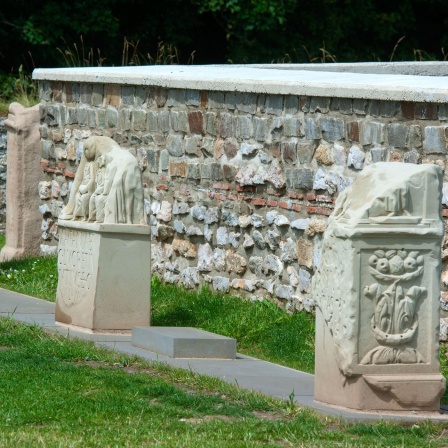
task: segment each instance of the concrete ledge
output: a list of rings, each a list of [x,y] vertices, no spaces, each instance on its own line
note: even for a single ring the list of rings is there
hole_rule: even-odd
[[[132,344],[137,347],[174,358],[201,358],[224,359],[234,359],[236,356],[236,341],[237,340],[198,329],[187,327],[134,327],[132,331]]]
[[[443,76],[412,76],[397,74],[374,74],[368,73],[308,71],[298,64],[294,69],[266,68],[259,68],[252,66],[212,65],[210,66],[164,66],[67,68],[55,69],[36,69],[33,73],[33,79],[41,81],[53,81],[91,83],[109,83],[125,85],[134,85],[155,86],[167,88],[235,92],[246,92],[268,94],[293,95],[371,99],[397,101],[444,103],[448,102],[447,78]]]

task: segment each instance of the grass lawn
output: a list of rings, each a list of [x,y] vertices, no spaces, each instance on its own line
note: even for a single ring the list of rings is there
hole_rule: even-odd
[[[410,425],[383,423],[372,425],[347,425],[336,420],[319,416],[308,410],[240,389],[220,381],[156,363],[146,363],[134,358],[96,348],[92,344],[46,334],[40,328],[26,326],[7,318],[1,318],[0,326],[0,447],[117,447],[136,446],[196,447],[256,447],[267,446],[322,447],[442,447],[448,444],[444,431],[448,426],[425,423]]]
[[[448,446],[448,425],[379,423],[374,425],[347,425],[337,420],[316,415],[312,411],[243,390],[218,380],[184,371],[95,348],[92,344],[47,334],[38,328],[21,325],[4,317],[0,323],[0,446],[29,446],[62,447],[106,446],[233,447],[272,446],[419,447]],[[152,324],[157,325],[193,326],[237,338],[240,352],[310,372],[314,369],[314,317],[306,313],[288,315],[269,302],[245,302],[235,297],[212,293],[206,287],[196,292],[152,280]],[[0,264],[0,286],[54,302],[57,283],[56,257],[37,258]],[[443,373],[448,373],[447,358],[441,355]]]

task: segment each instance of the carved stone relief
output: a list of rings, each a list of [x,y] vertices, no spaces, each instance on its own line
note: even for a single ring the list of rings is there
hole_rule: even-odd
[[[392,364],[396,363],[409,364],[426,362],[417,349],[407,346],[413,340],[418,327],[418,317],[416,310],[419,300],[423,300],[427,293],[426,288],[414,284],[423,275],[424,267],[424,258],[418,251],[390,250],[377,250],[369,258],[369,272],[378,282],[365,285],[363,292],[364,296],[372,301],[373,309],[371,321],[371,328],[374,336],[379,345],[367,353],[361,360],[361,364],[368,365]]]
[[[115,141],[107,137],[96,136],[88,138],[84,142],[83,155],[72,187],[68,204],[63,210],[60,219],[80,220],[101,223],[146,224],[144,209],[144,199],[141,175],[137,159],[129,152],[121,148]]]

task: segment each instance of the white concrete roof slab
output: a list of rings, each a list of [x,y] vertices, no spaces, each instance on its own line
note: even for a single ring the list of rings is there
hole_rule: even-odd
[[[33,79],[39,80],[92,83],[110,83],[126,85],[140,85],[184,89],[248,92],[267,94],[301,95],[387,100],[443,103],[448,102],[448,76],[421,76],[340,72],[330,72],[267,68],[259,68],[251,66],[228,65],[193,66],[171,65],[169,66],[106,67],[39,69],[33,71]]]

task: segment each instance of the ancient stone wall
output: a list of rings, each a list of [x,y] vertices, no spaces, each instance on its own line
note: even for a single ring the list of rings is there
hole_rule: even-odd
[[[386,101],[358,99],[174,89],[137,85],[81,83],[42,81],[40,87],[41,108],[42,180],[39,184],[44,247],[57,244],[56,218],[65,202],[82,152],[82,140],[92,135],[107,135],[137,156],[143,174],[146,208],[153,238],[153,273],[167,282],[175,282],[192,289],[207,281],[214,290],[257,298],[272,297],[289,310],[312,309],[311,278],[320,261],[322,234],[338,193],[351,184],[363,167],[379,161],[438,164],[445,170],[448,139],[448,104]],[[443,215],[448,217],[448,182],[443,202]],[[444,258],[448,259],[448,245],[444,245]],[[448,271],[442,279],[448,286]]]

